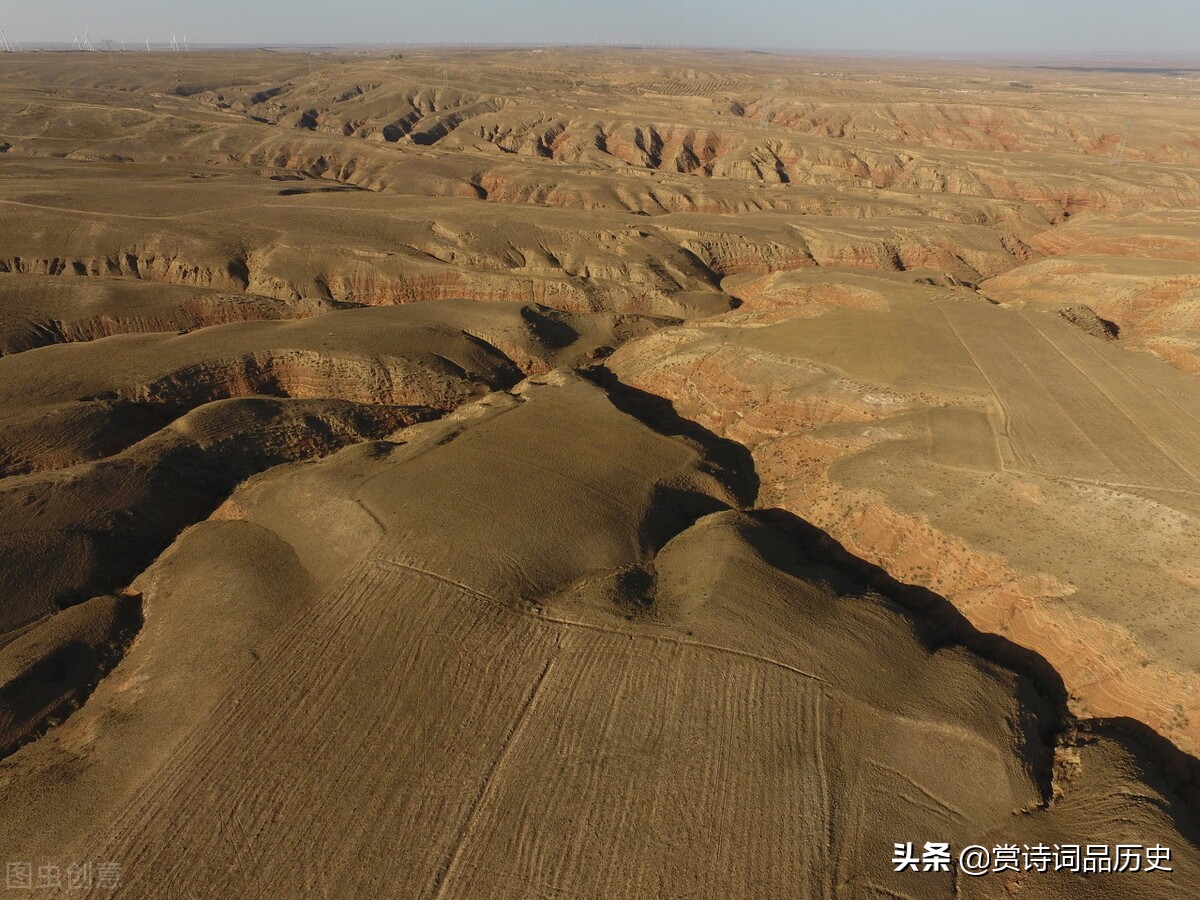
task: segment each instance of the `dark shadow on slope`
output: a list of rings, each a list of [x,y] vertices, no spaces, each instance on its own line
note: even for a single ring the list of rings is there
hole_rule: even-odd
[[[21,526],[0,527],[0,598],[18,601],[40,572],[58,571],[51,588],[31,585],[61,610],[128,585],[187,527],[209,516],[243,480],[279,465],[322,456],[352,444],[379,438],[401,427],[437,417],[438,412],[424,407],[372,406],[334,401],[298,401],[253,397],[219,401],[199,407],[169,430],[165,429],[120,454],[78,469],[68,481],[53,473],[32,477],[1,495],[0,510]],[[10,607],[0,606],[0,630],[7,631],[27,625],[11,613],[36,604],[12,602]],[[32,515],[19,512],[34,503],[40,504]]]
[[[748,515],[782,537],[779,541],[759,540],[754,544],[765,560],[780,570],[799,577],[812,578],[814,565],[822,570],[820,575],[842,593],[860,594],[871,590],[905,610],[913,621],[918,638],[932,652],[961,645],[983,659],[1021,675],[1022,706],[1031,711],[1030,747],[1038,750],[1038,758],[1031,760],[1044,804],[1050,801],[1053,790],[1054,748],[1071,733],[1073,723],[1068,708],[1068,693],[1060,675],[1043,657],[1000,636],[978,631],[948,599],[923,587],[900,582],[878,566],[852,554],[829,534],[784,509],[748,510]]]
[[[603,364],[577,370],[581,376],[604,389],[615,407],[664,436],[680,438],[698,447],[710,465],[705,471],[724,484],[738,505],[744,507],[752,505],[757,497],[760,484],[752,456],[743,445],[718,436],[697,423],[679,416],[671,402],[661,397],[624,384]]]
[[[0,436],[0,478],[50,470],[114,455],[157,432],[187,412],[186,405],[172,402],[152,403],[116,398],[62,404],[42,409],[24,419],[8,419]],[[83,437],[89,455],[80,458],[81,454],[56,449],[53,444],[70,444],[68,437]],[[40,435],[52,447],[41,455],[30,450]]]
[[[39,737],[82,705],[100,682],[121,660],[143,623],[141,596],[101,596],[45,620],[0,650],[0,760]]]
[[[705,492],[689,488],[663,484],[655,487],[649,513],[640,524],[639,535],[642,546],[652,549],[656,554],[674,538],[706,516],[730,509],[729,505]]]
[[[1043,656],[996,634],[979,631],[948,599],[921,586],[901,582],[876,565],[851,553],[829,534],[788,511],[776,508],[748,511],[748,515],[784,536],[786,540],[756,542],[756,547],[767,561],[784,571],[811,577],[813,564],[826,569],[835,587],[874,591],[910,613],[920,638],[930,650],[961,646],[977,656],[1018,674],[1023,685],[1022,705],[1034,712],[1036,732],[1030,735],[1041,749],[1040,759],[1034,760],[1036,776],[1046,804],[1053,798],[1055,748],[1101,737],[1112,739],[1127,749],[1141,764],[1148,780],[1178,797],[1178,805],[1167,809],[1182,834],[1200,847],[1200,762],[1144,724],[1128,718],[1078,719],[1068,709],[1069,693],[1059,673]]]
[[[981,659],[1015,673],[1019,677],[1021,705],[1029,714],[1025,732],[1037,757],[1029,761],[1046,806],[1054,799],[1056,749],[1084,741],[1108,737],[1128,750],[1141,764],[1149,782],[1177,799],[1166,808],[1181,834],[1200,847],[1200,762],[1142,723],[1127,719],[1075,719],[1068,707],[1069,694],[1059,673],[1044,657],[1001,636],[979,631],[948,599],[924,587],[903,583],[880,567],[851,553],[827,532],[783,509],[745,509],[746,514],[764,527],[753,543],[766,561],[785,572],[805,578],[821,577],[848,595],[873,591],[909,615],[919,638],[930,651],[961,646]],[[718,436],[699,424],[679,416],[670,400],[622,384],[608,368],[598,364],[579,373],[606,390],[613,405],[664,435],[682,438],[702,448],[714,464],[713,474],[727,484],[744,508],[757,496],[759,481],[752,455],[743,445]],[[689,516],[703,513],[702,504],[685,510]]]
[[[1042,657],[998,635],[982,633],[946,598],[926,588],[901,582],[880,567],[851,553],[831,535],[788,511],[776,508],[748,511],[752,517],[788,536],[788,546],[798,550],[810,560],[830,567],[849,578],[854,587],[876,591],[920,616],[915,618],[920,636],[930,650],[961,644],[983,657],[1029,677],[1056,717],[1067,716],[1068,692],[1058,672]],[[799,562],[777,549],[763,555],[775,566],[786,571],[792,570]]]
[[[1182,799],[1194,816],[1200,816],[1200,760],[1184,752],[1144,723],[1128,717],[1102,717],[1077,721],[1077,740],[1082,743],[1099,738],[1115,741],[1127,749],[1139,764],[1143,779],[1152,787],[1164,793],[1175,793]],[[1200,847],[1200,824],[1191,817],[1182,821],[1176,809],[1168,807],[1165,811],[1174,819],[1181,832],[1185,833],[1194,844]]]
[[[336,402],[334,407],[306,413],[306,402],[254,397],[219,401],[192,411],[176,435],[160,432],[122,454],[93,464],[76,474],[67,489],[55,491],[33,478],[22,497],[16,490],[8,501],[20,505],[31,497],[42,497],[49,520],[35,543],[29,522],[21,531],[0,531],[0,596],[11,597],[21,592],[27,572],[49,571],[82,547],[88,564],[66,574],[49,598],[59,610],[37,622],[3,621],[7,611],[0,606],[0,627],[12,638],[0,648],[0,760],[65,719],[87,699],[101,679],[118,664],[142,625],[140,598],[112,595],[146,569],[185,528],[209,516],[243,480],[276,466],[326,455],[350,444],[376,439],[404,426],[438,417],[437,411],[422,407],[373,406]],[[64,526],[58,523],[82,508],[81,521]],[[186,436],[194,432],[208,437],[199,443]]]
[[[565,320],[566,315],[558,310],[538,304],[529,304],[521,307],[520,316],[537,340],[544,346],[557,350],[570,346],[580,338],[580,333]]]

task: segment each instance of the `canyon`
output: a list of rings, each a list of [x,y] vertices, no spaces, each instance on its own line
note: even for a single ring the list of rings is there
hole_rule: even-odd
[[[123,896],[1097,898],[1190,898],[1200,889],[1200,157],[1200,77],[1193,73],[668,50],[428,49],[405,52],[0,53],[0,857],[119,862]],[[894,842],[970,844],[1158,844],[1172,848],[1171,873],[895,872]]]

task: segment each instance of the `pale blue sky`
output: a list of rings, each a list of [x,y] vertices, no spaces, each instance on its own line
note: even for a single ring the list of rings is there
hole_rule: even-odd
[[[194,42],[245,43],[404,43],[474,41],[486,43],[623,42],[812,50],[890,51],[954,56],[981,53],[1082,54],[1157,53],[1200,56],[1200,3],[1195,0],[819,0],[467,0],[121,0],[112,2],[73,0],[0,0],[0,28],[26,43],[69,42],[88,24],[93,42],[107,38],[164,43],[174,31]]]

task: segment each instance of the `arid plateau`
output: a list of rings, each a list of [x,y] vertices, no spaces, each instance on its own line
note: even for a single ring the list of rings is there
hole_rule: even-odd
[[[0,52],[0,851],[12,894],[148,898],[525,898],[1190,900],[1200,887],[1200,68],[817,58],[720,51],[429,49],[403,52]],[[971,847],[1169,847],[1158,871],[1022,865],[966,872],[957,851]],[[949,866],[896,866],[895,844],[949,843]],[[119,883],[68,884],[74,863],[118,867]]]

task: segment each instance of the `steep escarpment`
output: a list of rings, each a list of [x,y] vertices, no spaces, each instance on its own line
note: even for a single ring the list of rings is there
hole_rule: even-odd
[[[30,277],[0,279],[0,356],[54,344],[92,341],[119,334],[190,331],[210,326],[267,319],[304,318],[329,312],[334,306],[317,298],[292,301],[246,294],[204,290],[138,277],[93,278],[83,282],[74,279]]]

